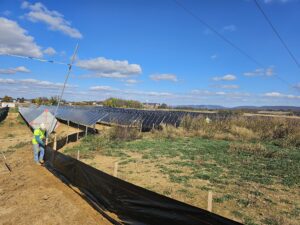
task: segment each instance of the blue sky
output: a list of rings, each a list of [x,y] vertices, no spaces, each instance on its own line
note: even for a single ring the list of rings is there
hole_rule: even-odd
[[[64,98],[68,100],[102,100],[109,97],[118,97],[146,102],[165,102],[172,105],[187,104],[218,104],[226,106],[249,105],[293,105],[300,106],[300,70],[292,60],[258,10],[252,0],[212,0],[208,1],[186,0],[176,0],[260,63],[261,65],[256,64],[230,46],[172,0],[133,0],[23,1],[1,0],[0,8],[0,97],[6,94],[16,97],[52,96],[59,94],[67,69],[65,65],[45,63],[38,61],[9,56],[9,54],[34,57],[68,63],[77,43],[79,43],[79,50]],[[260,4],[272,21],[296,57],[300,62],[300,47],[299,43],[300,33],[300,0],[259,0]]]

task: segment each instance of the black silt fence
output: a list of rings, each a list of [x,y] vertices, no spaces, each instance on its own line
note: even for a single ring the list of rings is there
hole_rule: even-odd
[[[86,135],[86,132],[84,131],[80,131],[82,132],[74,133],[72,134],[62,138],[56,141],[56,150],[60,150],[62,148],[67,144],[72,142],[76,142],[78,140],[82,138]],[[52,142],[47,145],[47,146],[51,148],[55,147],[54,146],[54,143]],[[91,133],[88,132],[88,134],[94,134],[93,132]]]
[[[45,153],[46,166],[51,171],[63,178],[64,181],[80,189],[93,204],[97,210],[103,214],[104,211],[108,211],[117,215],[122,222],[121,224],[132,225],[210,225],[236,225],[240,223],[231,220],[207,211],[164,196],[140,187],[127,182],[107,174],[88,165],[69,156],[63,154],[48,147]],[[116,225],[121,223],[110,219]]]
[[[6,119],[7,115],[8,115],[9,109],[8,107],[4,107],[6,108],[1,108],[0,111],[0,122],[1,122]]]

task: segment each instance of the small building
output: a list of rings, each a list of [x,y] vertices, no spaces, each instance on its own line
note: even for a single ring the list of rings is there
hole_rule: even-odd
[[[3,102],[1,103],[1,107],[5,108],[3,107],[15,108],[16,106],[16,104],[15,103],[7,102]]]

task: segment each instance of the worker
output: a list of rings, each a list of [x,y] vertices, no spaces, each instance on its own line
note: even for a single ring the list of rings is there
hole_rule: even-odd
[[[35,129],[34,132],[34,136],[32,140],[34,155],[34,161],[35,161],[37,165],[42,165],[44,162],[44,157],[45,145],[44,141],[45,137],[46,128],[44,123],[41,123],[39,127],[40,128]]]

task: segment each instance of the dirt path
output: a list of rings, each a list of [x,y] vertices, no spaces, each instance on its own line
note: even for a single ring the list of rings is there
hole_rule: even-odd
[[[7,225],[74,225],[88,224],[92,225],[96,224],[107,225],[111,223],[106,220],[83,199],[71,189],[52,174],[45,168],[34,164],[32,157],[31,144],[17,141],[13,138],[9,145],[18,147],[10,147],[6,154],[9,164],[13,170],[10,174],[5,168],[1,157],[0,172],[0,224]],[[18,134],[19,139],[31,137],[29,129],[23,124],[11,120],[16,115],[10,115],[0,127],[0,138],[5,139],[8,132],[14,136]],[[20,133],[21,129],[23,133]],[[11,124],[13,121],[14,125]]]

